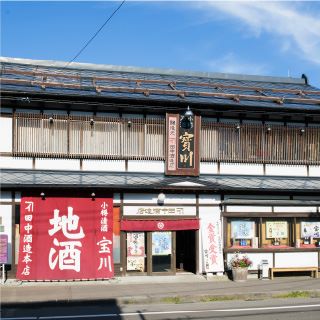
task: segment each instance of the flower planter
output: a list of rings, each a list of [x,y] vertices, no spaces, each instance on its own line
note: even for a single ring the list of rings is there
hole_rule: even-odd
[[[248,270],[248,268],[244,267],[241,267],[237,268],[232,268],[232,273],[233,281],[238,282],[243,282],[247,280]]]

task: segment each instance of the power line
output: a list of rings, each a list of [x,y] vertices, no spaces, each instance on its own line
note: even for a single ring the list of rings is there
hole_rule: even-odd
[[[79,56],[93,40],[105,26],[112,18],[122,6],[125,2],[127,0],[123,0],[121,3],[113,12],[103,24],[95,33],[85,44],[75,56],[68,62],[64,68],[66,67],[72,62],[79,57]]]

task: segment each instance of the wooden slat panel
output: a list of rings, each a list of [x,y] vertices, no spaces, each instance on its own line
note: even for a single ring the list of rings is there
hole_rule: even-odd
[[[201,161],[243,162],[250,163],[298,164],[319,164],[320,160],[320,127],[311,127],[303,128],[303,132],[300,127],[290,127],[273,125],[273,126],[250,124],[242,124],[238,130],[234,124],[217,123],[212,121],[204,120],[202,124],[201,135]]]

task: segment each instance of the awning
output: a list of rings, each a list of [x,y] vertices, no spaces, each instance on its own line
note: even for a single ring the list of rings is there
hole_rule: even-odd
[[[199,229],[199,219],[185,219],[181,220],[121,220],[121,231],[158,231],[191,230],[195,230]]]

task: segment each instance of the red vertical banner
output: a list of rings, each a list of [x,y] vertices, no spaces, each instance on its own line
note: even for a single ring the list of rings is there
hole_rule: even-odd
[[[17,278],[21,280],[57,280],[80,279],[103,279],[114,276],[113,253],[113,198],[97,198],[93,200],[89,198],[48,198],[43,200],[36,197],[23,197],[21,203],[20,226],[20,242]]]

